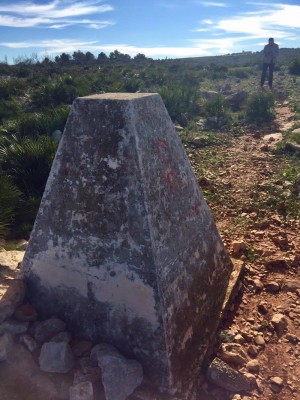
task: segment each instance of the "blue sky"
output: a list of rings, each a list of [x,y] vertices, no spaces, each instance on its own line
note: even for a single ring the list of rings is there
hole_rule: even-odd
[[[89,51],[97,55],[102,51],[108,54],[116,49],[133,56],[140,52],[151,58],[176,58],[226,54],[243,51],[259,51],[265,45],[269,37],[274,37],[280,47],[300,47],[300,1],[249,1],[235,0],[227,1],[177,0],[20,0],[13,1],[0,0],[0,62],[6,59],[11,62],[19,57],[30,57],[36,53],[42,60],[45,56],[52,57],[63,52],[71,54],[76,50]]]

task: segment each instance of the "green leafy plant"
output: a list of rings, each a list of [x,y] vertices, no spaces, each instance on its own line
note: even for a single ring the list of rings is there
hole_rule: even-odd
[[[300,58],[296,58],[292,60],[289,65],[289,72],[293,75],[300,75]]]
[[[48,110],[45,112],[37,112],[28,114],[24,114],[16,121],[14,133],[22,137],[29,137],[36,138],[41,135],[51,135],[55,130],[59,130],[63,131],[67,119],[70,111],[70,106],[62,106],[54,109]]]
[[[274,96],[270,93],[261,91],[261,92],[251,94],[247,101],[246,106],[246,119],[250,122],[255,122],[259,123],[273,120],[275,117],[274,109],[275,107],[275,101]]]
[[[8,228],[14,221],[17,212],[17,208],[21,199],[22,195],[21,191],[17,187],[13,182],[12,178],[10,177],[1,170],[0,171],[0,211],[1,209],[0,216],[0,238],[4,236]]]
[[[199,107],[196,102],[197,98],[197,92],[194,88],[188,87],[163,87],[159,92],[164,102],[170,116],[172,120],[177,122],[183,126],[187,126],[188,122],[189,122],[187,116],[183,114],[188,114],[191,116],[197,114],[199,111]]]
[[[25,139],[19,140],[13,137],[9,145],[2,145],[0,148],[0,166],[11,178],[16,186],[25,194],[26,198],[33,196],[41,197],[43,193],[46,182],[52,163],[56,151],[57,145],[50,137],[41,137],[35,140],[31,139]]]
[[[203,106],[204,112],[207,118],[208,126],[215,128],[219,128],[223,126],[230,126],[232,119],[230,112],[224,97],[221,95],[217,95],[210,99],[205,102]]]

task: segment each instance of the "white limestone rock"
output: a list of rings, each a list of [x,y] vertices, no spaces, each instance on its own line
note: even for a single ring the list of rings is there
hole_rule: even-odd
[[[73,368],[74,364],[74,357],[71,349],[68,343],[64,342],[45,342],[42,347],[39,358],[40,369],[45,372],[64,373],[69,372]]]
[[[87,381],[87,382],[80,383],[76,385],[69,388],[69,393],[70,395],[69,400],[93,400],[93,387],[92,383]]]
[[[128,360],[115,350],[113,352],[111,349],[105,350],[103,349],[97,352],[97,356],[98,364],[102,372],[102,381],[104,388],[106,400],[124,400],[142,383],[143,377],[143,372],[141,364],[134,360]]]
[[[24,345],[31,353],[38,349],[39,345],[35,339],[31,336],[27,334],[22,334],[19,338],[20,343],[24,344]]]
[[[9,319],[0,324],[0,334],[7,332],[12,334],[15,335],[23,334],[23,333],[27,332],[29,324],[28,322],[20,322],[13,319]]]
[[[207,371],[207,377],[209,381],[226,390],[234,392],[245,391],[249,391],[251,388],[250,382],[242,375],[229,366],[228,364],[218,358],[215,358],[210,365]]]

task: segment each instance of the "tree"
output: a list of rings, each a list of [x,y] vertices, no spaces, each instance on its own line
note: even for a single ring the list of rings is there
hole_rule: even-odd
[[[109,54],[109,59],[112,61],[129,61],[131,59],[130,55],[122,53],[117,50],[114,51]]]
[[[102,63],[103,63],[107,62],[108,58],[106,54],[104,52],[100,52],[102,53],[99,53],[97,58],[97,62],[101,64]]]
[[[65,65],[69,63],[70,63],[71,57],[70,55],[66,53],[62,53],[60,56],[56,56],[55,58],[55,62],[60,64]]]
[[[145,61],[147,59],[145,55],[141,53],[138,53],[134,58],[135,61],[140,62]]]
[[[95,57],[94,54],[88,51],[87,53],[86,51],[85,57],[85,61],[88,63],[93,63],[95,61]]]
[[[72,56],[74,61],[75,61],[76,64],[81,65],[85,62],[86,58],[86,55],[84,53],[79,50],[77,51],[75,51]]]

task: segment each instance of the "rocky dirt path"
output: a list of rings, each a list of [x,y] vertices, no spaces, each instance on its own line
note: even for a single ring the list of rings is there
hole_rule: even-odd
[[[300,198],[298,192],[298,205],[296,199],[297,195],[291,183],[284,179],[284,172],[289,173],[290,167],[284,159],[272,152],[275,142],[281,139],[282,132],[292,126],[292,113],[287,105],[278,105],[276,124],[266,132],[250,132],[236,139],[233,146],[225,146],[209,153],[205,149],[195,151],[192,158],[194,166],[204,160],[206,164],[205,177],[199,176],[199,182],[211,208],[222,237],[232,257],[244,260],[246,268],[242,283],[242,289],[226,320],[220,334],[221,344],[218,356],[252,380],[253,391],[246,396],[224,394],[204,383],[206,390],[211,393],[213,399],[238,399],[283,400],[300,399],[300,279],[299,275],[300,257],[300,229],[299,216]]]

